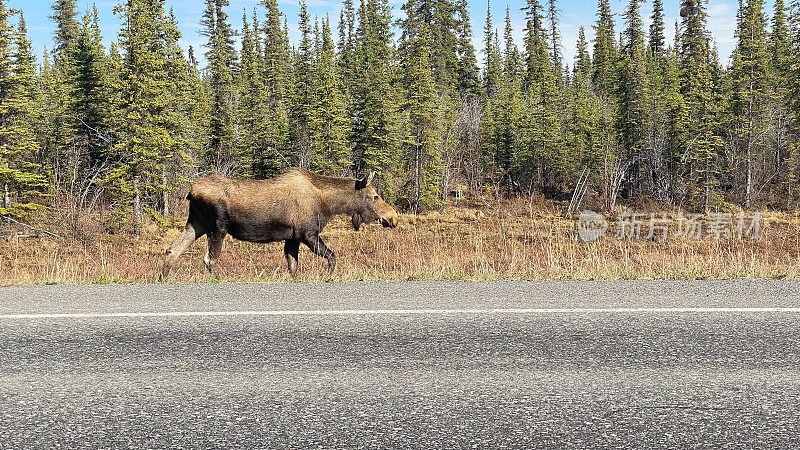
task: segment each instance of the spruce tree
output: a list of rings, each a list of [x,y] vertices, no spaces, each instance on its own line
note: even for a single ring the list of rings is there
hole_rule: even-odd
[[[526,14],[525,53],[525,76],[522,87],[524,92],[528,93],[540,90],[547,73],[551,71],[550,66],[551,68],[547,47],[546,31],[544,27],[544,17],[542,11],[542,6],[539,0],[528,0],[525,10]]]
[[[0,4],[0,191],[0,216],[10,216],[25,219],[30,213],[43,207],[39,202],[41,195],[47,188],[47,179],[41,172],[41,166],[35,163],[39,147],[35,139],[34,120],[35,116],[34,93],[34,61],[24,17],[20,16],[18,27],[14,28],[9,22],[11,13],[4,0]]]
[[[56,26],[54,39],[56,44],[53,50],[56,60],[56,65],[59,65],[63,59],[68,58],[72,47],[75,43],[77,39],[79,31],[79,24],[77,18],[78,14],[76,10],[75,0],[56,0],[52,7],[53,13],[50,17],[55,23]]]
[[[768,40],[768,49],[771,56],[771,62],[779,82],[786,79],[789,69],[791,45],[791,36],[787,24],[787,19],[786,15],[787,9],[783,0],[775,0],[774,5],[774,10],[771,29]]]
[[[583,40],[579,39],[574,74],[572,85],[567,90],[568,96],[565,141],[565,145],[571,151],[570,162],[575,173],[579,176],[587,169],[591,175],[601,167],[603,159],[604,140],[600,120],[602,112],[600,99],[591,91],[590,64],[585,36]],[[582,27],[579,31],[579,38],[581,35]]]
[[[266,21],[264,25],[263,67],[264,97],[264,118],[258,125],[257,134],[261,141],[259,146],[254,148],[253,165],[253,174],[257,179],[276,175],[286,168],[297,164],[293,159],[289,136],[289,106],[291,83],[291,77],[288,41],[282,26],[282,14],[279,9],[277,0],[262,0],[262,4],[266,9]]]
[[[506,11],[504,33],[503,37],[504,41],[504,48],[503,52],[504,64],[504,77],[515,86],[519,90],[522,74],[521,56],[513,38],[513,30],[511,22],[510,11],[507,6]]]
[[[529,0],[526,8],[525,63],[525,74],[522,87],[526,116],[522,122],[520,150],[513,155],[514,176],[521,186],[541,188],[546,187],[557,187],[565,168],[564,150],[560,116],[563,112],[563,108],[559,108],[562,94],[558,77],[553,70],[548,51],[548,34],[544,26],[544,16],[542,12],[542,6],[538,0]]]
[[[686,193],[689,203],[708,211],[719,198],[716,190],[719,180],[718,155],[721,144],[720,138],[716,135],[718,107],[715,99],[711,48],[708,37],[705,4],[704,0],[682,0],[682,32],[680,38],[681,89],[689,114],[687,120],[686,153],[683,157],[688,184]]]
[[[616,84],[616,69],[617,53],[614,28],[614,21],[610,7],[609,0],[599,0],[598,7],[598,18],[595,28],[595,40],[592,61],[592,67],[593,71],[592,78],[595,87],[601,96],[607,97],[614,92]]]
[[[236,69],[237,57],[233,40],[234,33],[229,23],[227,14],[224,9],[229,5],[229,0],[206,0],[206,8],[203,13],[201,34],[207,38],[206,51],[212,94],[212,108],[210,118],[206,166],[220,172],[233,173],[240,164],[239,157],[235,151],[236,137],[234,127],[235,95],[234,82],[234,73]]]
[[[338,29],[339,34],[338,51],[338,59],[339,71],[341,75],[346,91],[350,90],[355,34],[355,27],[356,15],[353,0],[343,0]]]
[[[431,37],[430,45],[430,62],[437,87],[440,92],[450,91],[457,87],[458,82],[457,78],[459,71],[459,57],[458,53],[459,39],[455,0],[426,0],[418,3],[424,17],[424,9],[432,9],[429,33]]]
[[[331,34],[329,21],[326,17],[322,24],[320,53],[318,54],[313,79],[313,102],[310,120],[312,149],[311,167],[318,172],[331,175],[343,175],[348,172],[351,164],[349,160],[350,152],[347,142],[347,138],[349,134],[349,121],[346,115],[345,105],[341,89],[342,84],[335,58],[335,52]]]
[[[647,103],[650,93],[648,89],[646,53],[643,25],[639,10],[642,0],[630,0],[624,16],[627,24],[623,34],[618,93],[620,109],[617,121],[626,153],[625,158],[631,166],[629,184],[631,194],[641,194],[640,190],[642,181],[646,174],[651,174],[654,163],[649,156],[653,156],[647,151],[646,133],[649,111]],[[646,194],[652,194],[650,187],[646,186]]]
[[[155,171],[160,171],[161,179],[153,183],[153,205],[164,216],[169,216],[172,197],[178,187],[188,182],[191,174],[196,173],[197,161],[195,157],[201,154],[204,130],[199,127],[195,118],[200,112],[200,104],[195,100],[199,78],[195,68],[189,64],[179,44],[182,36],[173,10],[171,7],[168,13],[160,20],[159,27],[162,38],[164,64],[165,90],[162,101],[165,106],[160,121],[170,137],[164,143],[164,149]]]
[[[642,155],[652,176],[646,177],[647,173],[643,172],[644,189],[656,200],[667,202],[675,201],[681,158],[684,152],[683,145],[683,136],[686,122],[683,98],[680,92],[680,80],[675,48],[664,48],[664,37],[658,38],[658,30],[663,30],[663,20],[660,26],[656,25],[663,14],[660,3],[654,1],[647,62],[647,109],[648,120],[644,135],[646,152]]]
[[[737,158],[741,163],[744,175],[743,186],[743,206],[749,209],[753,200],[753,186],[758,173],[757,162],[765,159],[765,144],[764,133],[769,124],[766,117],[768,113],[770,89],[769,81],[771,77],[770,56],[766,48],[767,32],[762,0],[748,0],[747,5],[743,7],[737,33],[738,41],[734,52],[730,75],[733,86],[732,96],[733,122],[732,136]]]
[[[236,123],[240,131],[237,143],[238,149],[236,153],[240,156],[242,176],[254,176],[254,160],[260,152],[259,124],[264,118],[264,89],[262,59],[259,34],[259,26],[256,14],[254,10],[252,27],[245,11],[242,18],[240,61],[239,71],[237,75],[237,86],[238,98]]]
[[[145,213],[155,216],[158,207],[168,212],[167,204],[164,200],[170,190],[168,172],[176,170],[175,161],[183,150],[178,139],[180,124],[174,114],[177,104],[182,102],[177,95],[174,77],[179,75],[169,67],[175,63],[169,60],[177,57],[177,41],[179,34],[172,18],[164,11],[164,0],[126,0],[114,9],[123,22],[120,38],[120,46],[123,52],[119,78],[115,87],[120,92],[118,141],[114,144],[115,167],[104,180],[115,197],[117,217],[123,225],[132,214],[134,232],[140,232]]]
[[[510,60],[518,55],[512,40],[506,40],[506,61],[498,79],[498,92],[488,100],[484,113],[484,119],[482,125],[482,139],[485,164],[489,170],[489,176],[496,182],[502,180],[509,181],[512,168],[513,156],[520,152],[521,138],[521,131],[523,123],[523,103],[521,93],[521,79],[518,73],[518,64]],[[499,42],[495,41],[493,45],[493,54],[500,54]],[[510,31],[510,20],[506,28]]]
[[[677,19],[674,23],[674,34],[672,50],[679,56],[682,53],[681,35],[680,23]]]
[[[395,77],[393,40],[391,25],[391,10],[386,0],[362,0],[358,12],[358,24],[354,56],[354,79],[352,97],[352,121],[353,171],[358,175],[372,169],[377,173],[384,197],[390,200],[397,198],[399,185],[402,181],[398,149],[399,144],[398,110],[400,101],[396,90],[390,82]]]
[[[405,49],[400,60],[404,98],[402,109],[408,123],[407,133],[404,137],[402,146],[406,173],[410,178],[406,192],[411,212],[417,213],[439,204],[441,160],[440,145],[440,124],[437,108],[436,83],[429,59],[431,52],[431,37],[429,24],[425,22],[424,11],[417,8],[417,0],[408,0],[403,7],[408,15],[403,24],[403,40],[400,46]]]
[[[413,16],[427,26],[430,37],[430,52],[429,59],[439,93],[453,89],[456,85],[459,65],[458,50],[459,39],[458,34],[458,19],[456,15],[457,4],[452,0],[426,0],[417,2],[405,2],[402,7],[407,17],[400,21],[401,35],[398,52],[400,58],[406,57],[405,43],[411,41],[405,34],[409,27],[406,22]],[[415,8],[411,12],[409,8]]]
[[[313,87],[312,73],[313,69],[313,51],[312,32],[305,2],[301,0],[299,15],[300,42],[296,51],[292,70],[293,78],[290,114],[290,133],[293,152],[292,158],[294,165],[305,168],[310,168],[312,160],[311,123]]]
[[[74,88],[71,92],[71,109],[68,113],[74,120],[75,133],[73,143],[79,148],[87,160],[86,165],[90,172],[89,177],[97,175],[95,171],[99,170],[104,163],[106,150],[113,144],[113,137],[110,129],[108,116],[111,104],[107,62],[101,36],[97,9],[84,15],[72,50],[73,78]]]
[[[484,91],[487,98],[493,98],[498,88],[498,82],[501,68],[499,55],[494,52],[494,43],[495,33],[491,18],[491,0],[487,0],[487,15],[484,27],[484,60],[483,79]]]
[[[562,76],[562,71],[563,65],[561,47],[561,35],[559,29],[559,12],[556,0],[548,0],[547,17],[549,29],[549,47],[550,57],[554,74],[556,75],[557,79],[561,80]]]
[[[787,205],[792,203],[796,193],[800,188],[797,183],[800,166],[800,155],[791,147],[792,131],[792,117],[790,109],[789,86],[792,79],[791,67],[792,61],[791,55],[792,41],[789,26],[788,8],[783,0],[775,0],[772,21],[768,41],[768,50],[771,56],[771,65],[773,72],[771,83],[772,105],[771,123],[774,130],[771,141],[772,151],[779,159],[784,159],[788,163],[785,183],[787,188]]]
[[[76,178],[81,170],[82,159],[74,144],[76,129],[76,121],[73,116],[74,108],[72,101],[74,97],[75,83],[75,71],[73,55],[79,29],[75,0],[57,0],[52,6],[53,14],[49,17],[55,24],[53,59],[54,76],[56,89],[54,93],[55,110],[53,116],[52,132],[54,136],[55,143],[51,156],[53,168],[57,186],[66,189],[78,183]]]
[[[649,49],[652,54],[661,54],[666,50],[665,35],[664,13],[662,0],[653,0],[653,11],[651,17],[651,22],[649,30]]]
[[[457,45],[456,54],[457,58],[456,85],[458,93],[462,96],[477,96],[481,91],[480,87],[477,60],[474,47],[472,43],[472,29],[468,9],[468,5],[466,0],[456,0],[455,5],[456,17],[455,15]]]
[[[315,16],[314,21],[313,33],[314,41],[312,52],[312,60],[315,65],[317,62],[317,57],[321,54],[322,44],[322,34],[320,26],[319,18]]]
[[[36,139],[40,146],[40,151],[36,163],[43,167],[54,176],[58,172],[57,167],[59,163],[56,134],[55,130],[58,114],[58,86],[55,73],[51,61],[51,54],[45,47],[38,75],[36,77],[35,100],[38,110],[36,125]],[[56,189],[60,186],[55,184]]]
[[[790,48],[788,54],[788,67],[786,87],[786,97],[791,116],[792,135],[790,139],[789,149],[790,153],[789,164],[789,176],[787,181],[789,185],[789,199],[790,203],[796,198],[800,176],[800,133],[797,132],[800,128],[800,0],[791,0],[787,22],[787,28],[789,35]]]
[[[792,0],[790,8],[790,13],[788,23],[788,27],[790,35],[789,65],[790,69],[789,84],[789,96],[795,116],[798,128],[800,128],[800,0]]]
[[[591,72],[591,58],[588,49],[588,44],[586,40],[584,26],[579,27],[577,46],[574,65],[573,68],[575,80],[581,80],[585,81],[590,80]]]

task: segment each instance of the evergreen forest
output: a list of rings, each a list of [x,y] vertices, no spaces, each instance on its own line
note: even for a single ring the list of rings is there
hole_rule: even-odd
[[[800,1],[740,0],[733,53],[723,65],[710,32],[706,0],[681,0],[679,22],[666,23],[662,0],[652,0],[645,12],[643,0],[628,0],[619,30],[608,0],[598,0],[595,22],[582,26],[577,42],[562,42],[557,0],[528,0],[524,9],[524,40],[514,42],[510,8],[502,19],[489,16],[484,24],[471,24],[466,0],[406,0],[395,15],[388,0],[343,0],[340,17],[312,17],[300,0],[298,41],[290,43],[287,19],[276,0],[262,0],[256,8],[230,18],[228,0],[204,0],[201,24],[204,48],[180,48],[180,25],[163,0],[120,0],[114,10],[123,26],[111,45],[105,47],[97,10],[78,11],[75,0],[56,0],[52,7],[53,45],[40,55],[33,52],[23,12],[0,4],[0,216],[20,221],[35,220],[37,212],[67,205],[77,211],[104,210],[108,227],[137,231],[147,219],[159,221],[173,214],[192,178],[214,172],[241,178],[266,179],[294,166],[333,176],[359,176],[371,170],[384,197],[403,211],[417,213],[440,207],[453,189],[504,196],[538,196],[567,201],[579,185],[606,211],[620,203],[646,199],[696,212],[735,208],[795,209],[800,201]],[[472,35],[481,33],[485,49],[476,52]],[[665,27],[676,27],[675,40],[666,41]],[[566,45],[577,52],[572,62],[563,57]],[[594,40],[586,40],[589,27],[593,28]]]

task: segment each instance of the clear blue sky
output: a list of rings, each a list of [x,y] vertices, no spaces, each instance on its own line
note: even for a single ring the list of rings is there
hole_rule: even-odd
[[[585,26],[588,40],[593,36],[592,24],[596,21],[596,0],[581,0],[573,1],[561,0],[558,5],[561,11],[561,29],[564,50],[568,64],[572,64],[579,26]],[[24,10],[36,54],[41,55],[44,47],[52,48],[53,23],[49,18],[52,0],[10,0],[7,6]],[[708,6],[710,30],[719,46],[721,58],[726,61],[733,47],[733,40],[737,0],[710,0]],[[185,51],[190,44],[195,47],[197,55],[201,56],[204,51],[202,47],[204,40],[199,34],[199,23],[204,4],[204,0],[167,0],[167,6],[174,8],[183,35],[182,44]],[[118,1],[100,0],[78,0],[79,9],[82,13],[95,3],[99,9],[103,36],[107,44],[116,39],[120,20],[111,12]],[[502,31],[506,5],[510,6],[513,25],[517,42],[521,47],[524,18],[521,8],[525,2],[521,0],[507,2],[492,0],[492,16],[496,27]],[[476,50],[482,50],[482,30],[486,15],[486,0],[469,0]],[[341,5],[339,1],[325,0],[306,0],[311,14],[321,16],[330,14],[333,27],[337,24]],[[251,14],[254,7],[258,7],[259,14],[263,16],[263,9],[257,0],[231,0],[228,11],[234,28],[240,28],[243,9]],[[287,15],[290,29],[290,39],[295,43],[298,37],[297,26],[298,1],[279,0],[281,11]],[[672,42],[675,21],[678,17],[678,0],[664,0],[667,19],[667,41]],[[620,16],[627,4],[627,0],[611,0],[612,10],[617,16],[617,33],[623,28],[623,22]],[[649,16],[651,12],[651,4],[649,0],[642,8],[642,13],[645,18],[645,25],[649,27]],[[396,17],[401,14],[400,7],[403,1],[391,0]],[[771,1],[767,13],[771,15]]]

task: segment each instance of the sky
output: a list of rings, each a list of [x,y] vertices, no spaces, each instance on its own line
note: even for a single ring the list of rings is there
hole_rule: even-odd
[[[559,0],[558,5],[561,17],[560,26],[565,61],[572,66],[579,27],[583,25],[586,30],[587,39],[591,40],[594,34],[592,27],[596,20],[596,0],[579,0],[575,1]],[[52,37],[54,26],[50,19],[52,0],[9,0],[8,7],[23,10],[36,54],[41,56],[45,47],[53,48]],[[710,0],[707,7],[709,16],[708,26],[718,46],[722,62],[726,63],[734,45],[735,18],[738,0]],[[205,2],[201,0],[166,0],[167,7],[173,7],[183,35],[181,44],[185,51],[192,44],[198,56],[202,56],[204,39],[199,34],[199,24]],[[525,5],[525,0],[491,0],[491,12],[494,25],[502,34],[506,5],[510,9],[516,44],[521,48],[524,24],[524,13],[519,9]],[[81,14],[96,4],[100,14],[101,31],[107,46],[116,39],[120,21],[113,13],[113,7],[120,1],[96,0],[77,0]],[[485,0],[469,0],[470,16],[472,21],[474,45],[479,53],[483,49],[482,39],[487,7]],[[233,28],[240,29],[243,11],[247,10],[249,16],[256,7],[260,17],[265,13],[258,0],[230,0],[228,11]],[[334,28],[338,22],[341,2],[333,0],[306,0],[309,12],[313,16],[323,17],[329,13]],[[280,10],[287,15],[291,42],[297,42],[299,35],[297,24],[298,1],[279,0]],[[679,0],[664,0],[667,42],[672,42],[674,35],[674,23],[678,18]],[[623,28],[624,22],[621,16],[627,4],[627,0],[611,0],[612,11],[616,16],[618,34]],[[641,6],[646,29],[650,24],[651,0]],[[402,0],[390,0],[396,17],[401,17]],[[478,53],[478,60],[483,62],[483,55]],[[770,16],[772,12],[769,7],[767,12]]]

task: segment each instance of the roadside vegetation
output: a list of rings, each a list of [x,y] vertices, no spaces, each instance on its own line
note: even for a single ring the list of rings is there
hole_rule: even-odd
[[[713,278],[800,278],[800,217],[797,213],[763,212],[759,239],[755,241],[747,239],[683,239],[670,236],[666,242],[645,239],[626,241],[617,240],[610,234],[594,242],[585,242],[576,236],[576,218],[564,218],[565,204],[538,199],[518,198],[496,202],[467,202],[418,215],[402,214],[398,229],[386,230],[376,225],[366,226],[356,233],[344,217],[336,218],[322,235],[337,255],[337,269],[332,277],[328,274],[325,260],[315,256],[306,248],[301,248],[298,281],[326,281],[376,279],[408,280],[423,279],[484,279]],[[96,218],[83,218],[77,228],[49,229],[59,234],[57,238],[17,226],[16,231],[27,235],[40,233],[40,237],[16,237],[0,240],[0,284],[59,283],[130,283],[157,282],[165,250],[178,234],[183,220],[170,220],[166,228],[149,220],[139,236],[123,233],[108,234]],[[282,244],[253,244],[227,239],[220,261],[220,278],[211,277],[204,266],[205,238],[201,238],[179,261],[170,282],[263,281],[292,281],[287,273]],[[662,212],[652,207],[639,206],[637,212]]]
[[[468,0],[342,1],[339,17],[314,17],[304,0],[299,0],[296,35],[277,0],[262,0],[251,10],[235,11],[228,0],[205,0],[199,24],[181,24],[165,0],[116,0],[114,11],[123,26],[107,46],[97,8],[80,12],[77,0],[52,0],[53,46],[36,56],[22,11],[0,3],[0,283],[155,281],[164,251],[185,219],[185,188],[191,179],[211,173],[263,180],[296,165],[326,175],[357,176],[376,171],[375,185],[388,201],[404,213],[396,231],[370,229],[356,234],[339,220],[322,235],[339,256],[335,279],[413,278],[797,277],[800,188],[800,0],[740,0],[732,55],[720,55],[711,34],[706,0],[629,0],[618,22],[610,0],[597,0],[596,20],[581,25],[576,43],[561,39],[558,0],[527,0],[522,10],[506,7],[502,19],[489,2],[485,24],[472,23]],[[760,240],[672,238],[666,242],[604,238],[590,244],[575,238],[575,215],[587,207],[614,218],[627,212],[722,213],[765,210]],[[223,280],[286,280],[282,247],[229,242],[222,256]],[[176,281],[209,280],[202,266],[203,242],[180,260]],[[300,279],[327,280],[323,262],[303,251]],[[182,28],[199,25],[204,48],[181,48]],[[450,205],[452,192],[467,192],[467,204]],[[522,19],[523,39],[514,40],[516,19]],[[567,46],[577,50],[573,61],[564,57]],[[472,36],[480,34],[483,49],[475,49]]]

